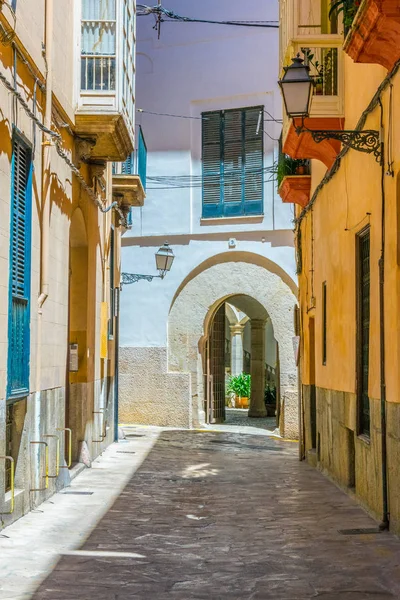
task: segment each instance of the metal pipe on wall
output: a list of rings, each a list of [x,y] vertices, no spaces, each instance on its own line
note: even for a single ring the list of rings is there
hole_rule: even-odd
[[[50,212],[50,184],[51,178],[50,174],[51,164],[50,156],[51,146],[51,137],[44,132],[42,146],[42,180],[41,193],[42,199],[40,277],[40,294],[38,300],[36,371],[35,393],[33,410],[34,414],[33,439],[40,440],[41,404],[41,379],[42,357],[42,307],[48,296],[49,290],[48,272],[49,254]],[[46,99],[44,121],[46,127],[51,130],[52,100],[52,72],[53,20],[53,0],[46,0],[45,9],[45,45],[44,56],[46,67]],[[35,482],[33,489],[40,489],[40,450],[38,446],[35,455]]]
[[[381,137],[381,240],[381,255],[379,261],[379,303],[380,325],[380,381],[381,397],[380,401],[381,409],[381,458],[382,480],[382,521],[380,525],[380,529],[389,529],[388,485],[387,468],[387,445],[386,438],[387,434],[386,413],[386,384],[385,361],[385,315],[384,280],[385,258],[385,175],[384,152],[383,119],[383,106],[380,98],[379,103],[381,111],[381,121],[380,125]]]

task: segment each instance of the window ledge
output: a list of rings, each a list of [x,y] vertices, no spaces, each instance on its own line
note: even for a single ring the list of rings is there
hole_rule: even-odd
[[[262,223],[264,219],[264,213],[259,215],[255,215],[228,217],[202,217],[200,220],[200,226],[226,225],[237,224],[258,223]]]

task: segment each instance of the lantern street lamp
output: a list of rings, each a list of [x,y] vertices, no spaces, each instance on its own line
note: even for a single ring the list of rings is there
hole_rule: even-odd
[[[121,273],[121,285],[129,284],[137,282],[140,280],[146,280],[151,282],[155,278],[159,278],[164,279],[166,273],[170,271],[175,257],[173,251],[167,242],[155,253],[156,267],[159,272],[159,275],[148,275],[125,273],[126,272]]]
[[[289,118],[301,118],[301,125],[294,128],[298,136],[304,132],[309,132],[316,143],[320,142],[327,139],[335,139],[340,141],[344,145],[356,150],[367,153],[373,153],[377,161],[381,164],[383,157],[383,133],[376,130],[311,130],[306,127],[304,123],[304,119],[309,117],[314,85],[314,81],[309,72],[310,68],[305,64],[299,53],[292,60],[292,64],[284,68],[284,74],[282,78],[278,83],[281,89],[286,112]]]

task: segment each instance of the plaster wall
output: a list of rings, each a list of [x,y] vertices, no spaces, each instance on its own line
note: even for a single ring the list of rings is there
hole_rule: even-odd
[[[103,216],[71,173],[71,169],[51,146],[50,151],[50,171],[42,174],[42,135],[18,103],[14,104],[11,95],[0,82],[0,363],[0,455],[4,455],[6,447],[6,386],[7,382],[10,238],[11,164],[13,126],[17,128],[32,147],[33,157],[30,322],[30,376],[28,397],[16,403],[16,428],[21,425],[22,407],[25,412],[21,431],[16,484],[18,489],[14,519],[42,501],[69,481],[68,469],[61,469],[59,477],[51,480],[45,492],[29,493],[31,487],[40,487],[43,482],[43,457],[39,447],[30,445],[32,441],[43,441],[43,434],[64,436],[56,430],[66,426],[66,386],[71,384],[69,398],[85,408],[80,414],[84,421],[72,424],[75,459],[79,442],[86,441],[93,459],[113,438],[113,412],[114,340],[108,340],[108,359],[100,359],[101,324],[100,319],[101,301],[109,299],[109,240],[113,212]],[[87,310],[86,342],[87,372],[78,389],[68,372],[68,346],[71,341],[68,325],[70,264],[70,240],[72,216],[78,208],[82,212],[88,252],[86,268],[90,297],[85,307],[75,298],[79,311]],[[71,41],[73,2],[66,2],[55,9],[54,92],[53,110],[58,109],[57,119],[72,112],[72,54],[74,49]],[[17,4],[18,32],[32,51],[31,60],[37,60],[37,69],[42,70],[41,48],[44,17],[44,2],[33,3],[20,0]],[[41,290],[41,216],[43,208],[43,178],[50,187],[50,225],[48,297],[39,312],[38,300]],[[18,88],[29,105],[33,106],[34,79],[18,58],[16,79]],[[0,44],[0,69],[11,82],[13,59],[12,47]],[[61,128],[62,143],[72,160],[76,159],[74,141],[67,129]],[[9,493],[4,496],[4,461],[0,462],[0,513],[9,506]],[[104,174],[105,188],[104,199],[110,204],[112,181],[110,164]],[[43,121],[44,96],[37,90],[36,114]],[[118,286],[120,253],[116,253],[115,279]],[[81,173],[90,181],[89,167],[82,164]],[[54,447],[49,446],[52,470],[54,465]],[[115,247],[120,245],[120,231],[116,228]],[[79,267],[82,276],[85,270],[83,263]],[[82,278],[77,273],[78,287]],[[104,412],[104,417],[93,413]]]
[[[180,406],[181,423],[189,417],[191,426],[204,422],[203,405],[204,395],[203,382],[202,347],[207,330],[207,321],[217,305],[231,296],[239,294],[252,297],[266,310],[274,324],[274,333],[280,348],[281,382],[281,394],[283,405],[282,433],[288,437],[297,437],[297,374],[292,345],[294,326],[293,314],[296,298],[289,286],[283,282],[280,276],[264,267],[255,264],[247,257],[249,262],[242,262],[246,255],[237,253],[225,256],[226,262],[222,262],[222,256],[199,269],[198,273],[187,279],[177,293],[168,316],[167,366],[156,360],[148,361],[146,356],[160,356],[161,348],[121,348],[121,381],[135,378],[135,385],[126,385],[121,391],[120,415],[123,422],[133,416],[141,418],[139,405],[143,396],[147,414],[153,415],[153,420],[168,422],[170,411],[173,416]],[[185,396],[176,401],[169,397],[169,390],[178,373],[190,377]]]
[[[320,191],[316,200],[301,224],[301,272],[299,276],[299,293],[301,313],[301,378],[306,387],[315,382],[317,389],[317,430],[320,434],[320,466],[344,486],[348,488],[348,467],[355,458],[355,494],[377,517],[382,518],[382,429],[380,400],[381,395],[379,267],[382,246],[381,229],[382,201],[381,184],[384,188],[385,232],[384,301],[387,446],[390,516],[394,530],[399,532],[400,508],[397,500],[400,484],[397,464],[399,449],[399,438],[397,425],[400,381],[398,368],[400,352],[398,299],[399,295],[399,193],[400,139],[397,126],[390,128],[389,123],[398,123],[400,108],[394,101],[391,107],[390,93],[394,99],[400,84],[397,72],[381,95],[382,116],[379,105],[367,115],[363,128],[378,130],[383,119],[385,140],[390,139],[392,176],[388,170],[388,145],[385,151],[385,175],[373,156],[351,150],[342,158],[340,166],[334,176]],[[371,433],[369,438],[359,434],[357,427],[357,280],[356,237],[366,226],[370,226],[370,310],[368,395],[370,400]],[[388,72],[383,67],[371,64],[355,64],[349,57],[344,56],[345,93],[344,97],[346,128],[354,128]],[[327,292],[327,341],[326,364],[323,363],[323,333],[322,287],[325,281]],[[310,345],[309,318],[315,318],[315,350]],[[315,169],[313,160],[312,175],[314,189],[322,177],[321,166]],[[306,417],[306,453],[310,448],[309,424]],[[307,407],[307,393],[302,397]],[[312,362],[315,353],[315,370]]]

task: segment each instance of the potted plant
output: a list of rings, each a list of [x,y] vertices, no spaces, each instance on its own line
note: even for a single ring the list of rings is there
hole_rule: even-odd
[[[313,66],[315,71],[316,75],[313,75],[315,86],[314,93],[317,95],[323,95],[324,71],[324,67],[318,60],[314,60],[314,54],[312,53],[310,48],[302,48],[302,51],[305,57],[305,63]]]
[[[361,0],[331,0],[331,4],[329,12],[329,19],[334,15],[338,15],[343,12],[343,18],[344,32],[346,36],[351,26],[358,9],[361,3]]]
[[[276,412],[276,387],[267,384],[265,391],[264,399],[268,417],[269,416],[275,416]]]
[[[308,172],[308,166],[309,162],[305,159],[295,159],[285,154],[281,154],[279,158],[273,165],[269,170],[272,175],[277,181],[277,185],[279,189],[279,187],[285,177],[289,176],[298,175],[302,175]]]
[[[249,408],[249,400],[251,389],[251,374],[242,373],[235,376],[230,377],[227,383],[227,394],[235,394],[235,408]]]

